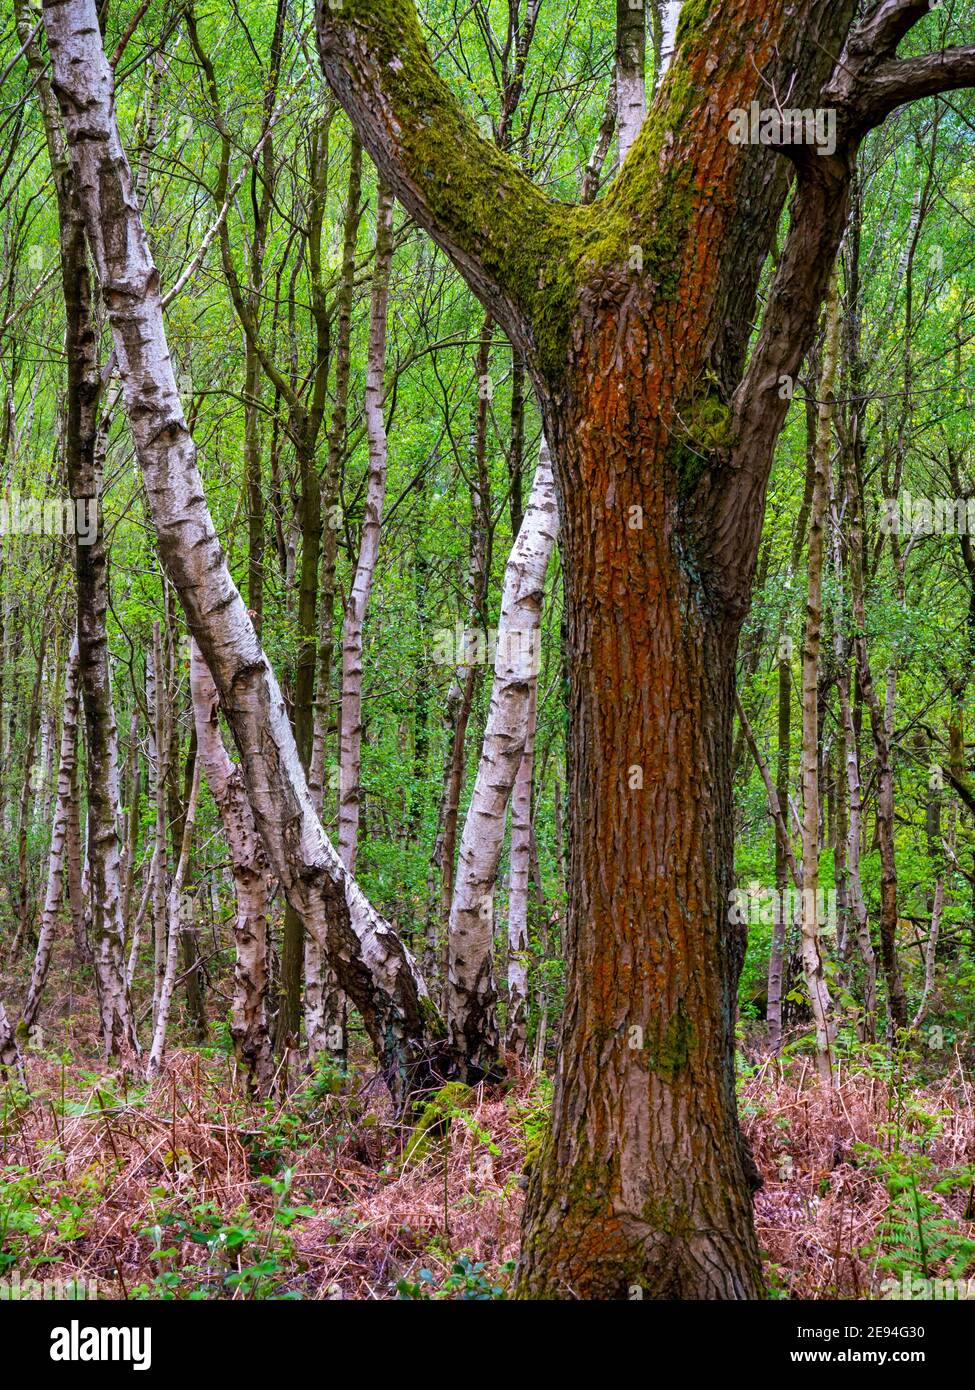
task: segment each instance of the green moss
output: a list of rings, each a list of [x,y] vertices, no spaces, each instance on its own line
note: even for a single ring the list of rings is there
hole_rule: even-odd
[[[425,1158],[429,1153],[431,1141],[445,1138],[451,1119],[458,1111],[469,1109],[475,1100],[474,1088],[453,1080],[438,1090],[423,1107],[401,1156],[400,1163],[401,1171]]]
[[[695,1033],[692,1022],[683,1009],[683,1005],[679,1003],[675,1014],[668,1020],[661,1043],[651,1063],[652,1069],[665,1080],[672,1083],[686,1066],[695,1045]]]
[[[705,23],[710,17],[714,8],[712,0],[684,0],[681,10],[676,32],[676,45],[680,45],[693,32]]]
[[[411,0],[344,0],[343,23],[365,30],[377,71],[370,88],[379,84],[396,123],[408,173],[437,224],[447,229],[456,255],[478,262],[531,324],[541,369],[555,381],[567,365],[569,335],[583,292],[598,299],[603,275],[611,303],[628,276],[632,246],[640,246],[643,278],[658,297],[673,297],[693,214],[692,168],[688,161],[663,156],[702,97],[686,69],[674,70],[621,175],[601,201],[591,207],[566,207],[545,197],[492,142],[483,139],[431,62]],[[690,3],[691,17],[704,18],[711,5]]]
[[[714,383],[707,381],[690,391],[677,405],[669,464],[676,479],[679,498],[687,499],[692,496],[700,479],[710,466],[712,454],[728,451],[734,443],[734,415],[729,405],[725,402]]]
[[[422,995],[419,1000],[419,1005],[426,1034],[433,1039],[443,1039],[446,1035],[446,1027],[441,1014],[437,1007],[429,995]]]

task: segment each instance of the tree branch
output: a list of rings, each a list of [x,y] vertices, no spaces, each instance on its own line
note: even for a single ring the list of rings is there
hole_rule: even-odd
[[[533,306],[559,223],[558,210],[493,142],[482,138],[434,67],[411,0],[345,0],[333,9],[328,0],[316,0],[316,33],[325,77],[350,117],[372,159],[391,184],[400,202],[446,253],[520,350],[531,353]]]
[[[862,132],[878,125],[895,109],[901,105],[952,90],[975,86],[975,44],[952,48],[920,57],[886,62],[877,69],[862,95],[855,99],[855,112]]]

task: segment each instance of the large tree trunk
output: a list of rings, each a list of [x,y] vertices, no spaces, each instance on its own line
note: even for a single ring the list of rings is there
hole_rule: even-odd
[[[43,11],[58,95],[67,124],[68,147],[115,342],[125,405],[146,487],[163,564],[183,603],[189,627],[213,676],[242,759],[252,809],[271,862],[290,901],[308,929],[328,948],[341,982],[362,1016],[395,1099],[403,1105],[413,1089],[428,1082],[440,1024],[414,962],[393,930],[377,915],[342,865],[316,817],[278,683],[258,640],[245,606],[231,578],[205,500],[192,439],[184,419],[163,326],[158,273],[151,258],[114,117],[112,74],[102,49],[94,0],[52,0]]]
[[[733,1026],[736,983],[744,953],[744,930],[729,921],[733,831],[730,770],[737,625],[710,610],[695,580],[667,540],[673,524],[667,489],[668,451],[663,433],[631,394],[624,417],[615,387],[603,386],[596,371],[593,391],[551,432],[568,478],[578,479],[565,510],[564,542],[573,739],[570,774],[570,897],[563,1036],[551,1132],[530,1188],[522,1265],[523,1289],[538,1297],[625,1297],[636,1286],[644,1297],[755,1297],[762,1283],[734,1108]],[[643,530],[628,530],[625,519],[630,497],[643,508]],[[606,500],[616,492],[624,520],[607,523]],[[608,672],[626,699],[608,698],[603,685]]]

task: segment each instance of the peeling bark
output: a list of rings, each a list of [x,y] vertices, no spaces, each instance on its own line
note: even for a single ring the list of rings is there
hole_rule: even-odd
[[[549,451],[544,441],[521,528],[506,566],[491,699],[477,775],[462,835],[448,929],[448,1024],[452,1046],[472,1076],[491,1074],[498,1065],[500,1042],[495,1015],[496,996],[492,968],[493,924],[493,895],[503,840],[507,807],[524,752],[537,679],[540,619],[546,571],[558,531],[558,518]]]

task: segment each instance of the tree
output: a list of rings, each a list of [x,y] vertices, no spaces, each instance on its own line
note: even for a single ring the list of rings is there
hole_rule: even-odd
[[[571,858],[567,1000],[552,1126],[529,1191],[519,1287],[526,1296],[618,1296],[743,1298],[761,1292],[760,1264],[734,1107],[732,1022],[744,941],[727,918],[732,875],[731,740],[736,642],[750,596],[772,451],[815,326],[847,217],[855,154],[863,135],[900,103],[975,81],[975,51],[970,47],[899,61],[896,46],[928,10],[927,0],[882,0],[853,31],[854,3],[811,4],[800,11],[780,0],[684,5],[673,62],[633,150],[606,196],[591,209],[555,205],[478,133],[432,65],[411,0],[344,0],[341,9],[319,1],[317,31],[323,71],[400,200],[443,248],[524,357],[540,400],[554,463],[563,523],[569,665]],[[755,101],[777,105],[786,91],[796,106],[835,112],[836,147],[775,140],[796,170],[789,228],[756,342],[748,351],[760,277],[788,191],[787,165],[772,148],[727,139]]]

